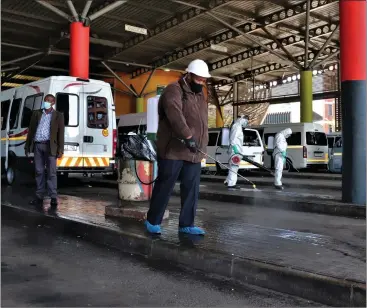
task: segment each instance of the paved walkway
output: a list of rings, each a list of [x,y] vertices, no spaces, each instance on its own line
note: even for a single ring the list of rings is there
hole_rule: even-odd
[[[202,241],[196,244],[197,248],[207,249],[250,259],[257,260],[332,277],[361,282],[365,282],[366,274],[366,244],[365,220],[289,211],[267,208],[245,207],[233,204],[200,200],[196,223],[206,229],[208,234]],[[66,187],[61,190],[59,216],[69,219],[95,224],[114,230],[122,230],[145,236],[143,224],[130,221],[105,219],[104,214],[105,205],[117,204],[117,190],[109,188],[95,188],[86,186],[76,187]],[[31,197],[32,189],[26,186],[2,188],[2,202],[28,208],[27,202]],[[161,238],[167,241],[179,244],[180,240],[177,234],[177,220],[180,206],[178,198],[172,198],[170,205],[170,219],[163,224],[164,232]]]

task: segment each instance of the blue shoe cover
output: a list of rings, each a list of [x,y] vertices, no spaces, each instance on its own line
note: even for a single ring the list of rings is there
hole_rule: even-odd
[[[161,229],[160,225],[153,225],[147,221],[145,221],[145,225],[147,229],[148,232],[152,234],[161,234]]]
[[[179,232],[193,235],[204,235],[205,233],[206,232],[202,229],[198,227],[194,226],[195,227],[181,227],[179,228]]]

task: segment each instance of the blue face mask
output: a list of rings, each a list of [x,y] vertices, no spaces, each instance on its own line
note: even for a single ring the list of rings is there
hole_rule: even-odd
[[[51,103],[46,101],[44,102],[43,103],[43,109],[46,109],[47,110],[51,108]]]

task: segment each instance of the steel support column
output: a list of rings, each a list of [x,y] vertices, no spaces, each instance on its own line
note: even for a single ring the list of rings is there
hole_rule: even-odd
[[[224,120],[222,116],[224,112],[224,107],[222,106],[220,106],[220,111],[217,107],[216,110],[216,127],[218,128],[222,128],[224,125]]]
[[[72,22],[70,25],[70,76],[78,77],[88,79],[89,77],[89,47],[90,27],[86,26],[81,22]]]
[[[238,103],[238,82],[234,82],[233,85],[233,100],[234,104]],[[237,119],[238,115],[238,106],[233,105],[233,121],[235,121]]]
[[[302,70],[300,73],[300,96],[301,100],[300,104],[301,118],[301,122],[312,123],[313,121],[313,108],[312,104],[313,100],[312,85],[312,71],[310,70]]]
[[[136,113],[140,113],[144,112],[144,97],[137,97],[136,100]]]
[[[342,201],[357,204],[366,205],[366,95],[366,2],[355,0],[340,0],[339,8],[340,20],[341,76],[342,129],[343,141],[342,174]]]

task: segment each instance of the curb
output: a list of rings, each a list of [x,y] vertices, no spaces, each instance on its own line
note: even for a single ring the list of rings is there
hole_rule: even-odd
[[[356,218],[366,218],[366,207],[357,205],[350,204],[328,203],[321,199],[317,199],[312,202],[300,199],[296,200],[283,198],[284,199],[274,198],[264,198],[257,196],[248,196],[228,194],[223,194],[205,191],[200,191],[199,198],[205,200],[232,203],[243,204],[247,206],[254,206],[267,207],[288,210],[313,213],[347,217]],[[180,196],[180,192],[175,190],[173,192],[173,196]]]
[[[331,190],[341,190],[341,186],[339,187],[334,186],[330,185],[324,185],[320,186],[320,185],[297,183],[284,183],[282,184],[286,187],[293,188],[306,188],[318,190],[326,189]],[[252,181],[256,184],[257,187],[274,187],[274,183],[272,182],[264,181],[257,179],[249,177],[247,178]],[[201,178],[201,183],[209,182],[212,183],[223,183],[225,179],[215,177],[203,176]],[[237,182],[241,184],[245,184],[247,186],[251,187],[250,183],[249,185],[244,179],[239,178]],[[303,180],[307,180],[306,178]]]
[[[336,174],[332,173],[320,173],[316,175],[314,174],[310,174],[303,172],[304,173],[290,172],[283,172],[283,178],[286,179],[302,179],[323,180],[337,180],[341,181],[342,179],[341,175]],[[247,173],[247,177],[264,177],[269,178],[273,177],[272,175],[266,172],[262,172],[250,171]],[[201,174],[204,176],[207,174]]]
[[[113,230],[99,225],[55,216],[46,215],[23,208],[7,204],[2,204],[2,213],[4,217],[30,224],[46,224],[60,232],[80,236],[85,240],[111,247],[127,253],[141,255],[148,259],[157,260],[165,260],[171,262],[175,265],[201,271],[210,274],[218,275],[224,278],[231,279],[235,282],[245,283],[300,297],[327,305],[338,306],[365,307],[366,299],[366,290],[365,283],[334,278],[306,272],[300,270],[254,260],[237,257],[233,255],[221,253],[211,250],[184,246],[179,244],[127,232]]]
[[[199,194],[199,198],[204,200],[231,203],[243,204],[247,206],[254,206],[269,207],[279,209],[313,213],[356,218],[366,219],[366,206],[350,204],[332,201],[326,201],[325,199],[317,198],[312,202],[306,201],[309,199],[288,199],[284,198],[280,199],[275,196],[272,198],[266,198],[258,196],[249,196],[242,195],[226,194],[204,191],[201,190]],[[90,181],[89,183],[97,186],[102,184],[105,186],[112,188],[117,188],[117,183],[105,180],[103,181]],[[180,192],[174,189],[171,195],[180,196]]]

